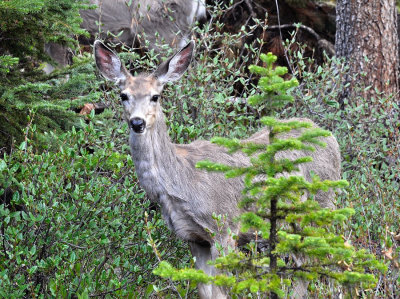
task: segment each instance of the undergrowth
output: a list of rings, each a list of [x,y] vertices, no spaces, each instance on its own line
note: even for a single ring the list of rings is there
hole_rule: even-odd
[[[161,281],[151,273],[160,260],[165,260],[178,268],[192,264],[185,244],[172,236],[164,226],[159,213],[138,186],[127,144],[127,127],[123,122],[117,96],[107,85],[87,74],[94,71],[94,64],[85,57],[78,57],[78,66],[53,74],[47,83],[56,88],[44,95],[54,99],[62,98],[65,113],[70,113],[84,102],[102,100],[108,107],[103,114],[89,117],[85,122],[75,122],[76,128],[66,133],[61,132],[38,135],[34,124],[30,122],[35,113],[24,115],[24,129],[18,140],[23,142],[0,160],[0,297],[59,297],[90,296],[174,298],[187,295],[191,298],[195,296],[194,285]],[[334,58],[326,58],[325,65],[315,66],[312,60],[303,57],[302,52],[290,52],[290,45],[297,42],[295,37],[287,42],[288,56],[291,66],[300,82],[300,87],[293,90],[296,101],[278,115],[283,118],[294,116],[310,118],[322,127],[331,131],[340,144],[342,156],[342,176],[350,185],[337,197],[337,207],[352,207],[356,212],[351,221],[346,224],[346,238],[359,247],[367,248],[386,261],[389,267],[387,274],[379,277],[377,287],[367,294],[385,298],[396,298],[400,296],[399,262],[400,242],[398,222],[400,218],[399,183],[399,108],[383,95],[366,103],[363,99],[351,100],[341,106],[336,100],[341,88],[341,79],[347,71],[344,62]],[[257,118],[270,112],[266,106],[255,109],[246,105],[247,98],[252,95],[254,79],[246,67],[251,63],[257,65],[263,40],[262,36],[252,44],[245,44],[246,37],[256,32],[263,34],[267,25],[265,20],[256,21],[253,27],[248,26],[235,35],[225,34],[221,19],[227,8],[217,6],[209,9],[211,19],[201,27],[194,28],[197,51],[189,73],[178,84],[165,87],[163,101],[170,135],[176,143],[186,143],[199,138],[208,139],[212,136],[245,137],[258,130]],[[151,54],[141,57],[132,50],[122,56],[129,65],[132,72],[153,70],[160,56],[167,57],[171,51],[165,47],[157,58]],[[330,294],[335,286],[315,283],[308,286],[312,296],[321,298]],[[56,118],[63,129],[69,129],[71,124]],[[54,120],[55,109],[42,109]],[[359,289],[359,297],[367,296],[366,290]],[[39,147],[35,141],[35,137],[42,141]]]
[[[290,53],[292,68],[296,70],[296,76],[301,78],[300,88],[295,90],[296,102],[280,114],[284,117],[299,115],[310,118],[332,132],[339,142],[342,158],[342,178],[349,182],[349,186],[337,198],[337,207],[352,207],[356,212],[352,219],[348,224],[346,236],[350,238],[354,244],[368,249],[384,260],[389,266],[389,270],[386,275],[381,275],[373,294],[378,297],[393,298],[400,296],[399,256],[400,250],[400,233],[398,222],[400,215],[400,204],[398,191],[400,187],[400,153],[399,148],[400,140],[398,120],[400,115],[400,111],[394,97],[388,97],[383,94],[371,99],[352,98],[342,104],[338,102],[338,96],[344,88],[340,81],[348,71],[345,62],[337,58],[326,58],[325,63],[312,69],[306,67],[313,64],[312,59],[304,58],[301,51],[294,53]],[[286,41],[289,49],[291,43],[295,43],[294,39]],[[360,289],[360,296],[365,295],[364,291]],[[357,86],[359,90],[369,87]],[[316,287],[316,293],[321,291]]]

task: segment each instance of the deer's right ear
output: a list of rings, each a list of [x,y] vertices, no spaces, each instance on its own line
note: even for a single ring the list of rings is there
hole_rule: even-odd
[[[160,83],[164,84],[168,82],[172,82],[178,80],[184,73],[187,69],[191,61],[193,55],[194,47],[195,46],[194,41],[191,41],[177,53],[162,63],[160,65],[157,69],[153,74],[158,80]]]
[[[128,73],[117,55],[100,41],[96,40],[94,44],[94,52],[95,60],[97,67],[103,76],[107,79],[112,81],[117,82],[125,81]]]

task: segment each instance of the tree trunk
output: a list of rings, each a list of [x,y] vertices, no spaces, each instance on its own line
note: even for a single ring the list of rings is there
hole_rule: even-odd
[[[399,69],[397,23],[397,19],[396,0],[390,0],[370,1],[364,0],[338,0],[336,10],[336,24],[337,26],[335,47],[337,57],[345,57],[350,67],[350,75],[345,79],[345,83],[350,83],[339,101],[343,102],[345,98],[361,96],[367,100],[372,97],[377,97],[377,92],[382,92],[386,96],[393,95],[398,96],[399,81]],[[365,87],[370,86],[372,87],[357,94],[354,89],[355,82],[362,83]],[[357,75],[356,79],[353,75]]]

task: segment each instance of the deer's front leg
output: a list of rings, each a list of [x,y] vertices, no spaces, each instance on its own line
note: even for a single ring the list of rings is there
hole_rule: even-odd
[[[211,245],[204,245],[193,242],[189,242],[191,252],[193,257],[195,257],[195,265],[196,269],[200,269],[204,271],[208,275],[214,276],[217,272],[215,268],[207,263],[207,262],[213,258],[212,253],[215,249],[212,250]],[[202,284],[198,284],[199,297],[202,299],[224,299],[228,298],[224,290],[218,286],[207,284]]]

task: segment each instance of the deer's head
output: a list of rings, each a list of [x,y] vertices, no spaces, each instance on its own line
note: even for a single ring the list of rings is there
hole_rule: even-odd
[[[179,79],[189,66],[193,54],[194,44],[193,40],[177,53],[159,65],[159,67],[152,74],[148,75],[141,74],[137,76],[132,76],[121,62],[117,55],[100,41],[94,42],[94,52],[96,64],[100,72],[105,78],[114,82],[119,85],[121,101],[124,109],[124,116],[129,125],[130,129],[136,134],[145,134],[147,130],[152,128],[156,120],[157,112],[160,107],[159,101],[161,93],[165,84]]]

